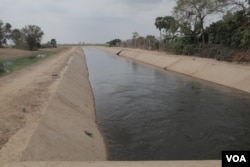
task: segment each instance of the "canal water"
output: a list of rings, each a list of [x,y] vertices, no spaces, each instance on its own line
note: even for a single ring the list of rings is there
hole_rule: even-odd
[[[249,94],[234,90],[196,79],[165,71],[146,65],[134,62],[125,58],[109,54],[90,48],[84,48],[90,77],[90,81],[93,89],[95,100],[97,119],[98,124],[105,138],[109,152],[109,160],[212,160],[221,159],[221,150],[250,150],[250,98]]]

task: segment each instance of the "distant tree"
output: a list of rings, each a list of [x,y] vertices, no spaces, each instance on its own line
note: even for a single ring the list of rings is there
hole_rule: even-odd
[[[122,42],[120,39],[114,39],[106,43],[110,44],[108,45],[111,47],[117,46],[118,44]]]
[[[56,48],[57,47],[57,43],[56,39],[52,38],[54,39],[51,39],[51,42],[50,42],[52,46],[52,47]]]
[[[250,32],[249,25],[247,22],[248,18],[242,14],[245,12],[242,10],[233,14],[231,13],[226,14],[223,19],[217,22],[210,25],[206,30],[207,33],[209,38],[209,43],[214,44],[223,45],[231,48],[238,49],[249,49],[250,47]]]
[[[136,42],[137,48],[145,48],[145,38],[141,36],[140,36],[136,38]]]
[[[250,0],[223,0],[224,2],[224,7],[228,8],[229,11],[232,12],[236,11],[241,10],[243,11],[243,15],[247,14],[247,9],[248,9],[250,4]]]
[[[40,44],[41,42],[42,37],[44,34],[44,33],[41,29],[41,28],[35,25],[29,25],[25,26],[22,30],[23,35],[24,33],[24,37],[29,47],[29,50],[34,51],[32,50],[37,50],[37,44]]]
[[[177,20],[174,20],[176,19],[172,16],[166,16],[162,18],[164,19],[163,20],[164,24],[162,25],[166,26],[164,28],[166,31],[166,38],[167,40],[171,40],[175,38],[176,36],[177,31],[179,28],[179,24]]]
[[[146,47],[146,48],[150,50],[159,49],[158,46],[159,48],[159,42],[156,38],[155,36],[151,35],[147,35],[145,39]]]
[[[162,18],[162,22],[163,28],[164,29],[167,31],[171,30],[171,27],[174,21],[174,17],[172,16],[166,16]]]
[[[7,40],[10,39],[11,35],[11,26],[12,28],[11,24],[7,23],[4,24],[0,19],[0,47],[3,47],[3,44],[7,44]]]
[[[37,42],[36,44],[37,48],[41,48],[42,46],[40,42]]]
[[[23,42],[23,35],[21,31],[22,30],[17,29],[13,29],[15,30],[12,30],[11,34],[11,38],[12,40],[15,44],[15,46],[16,46],[22,42]]]
[[[134,32],[132,33],[132,37],[134,44],[134,48],[138,47],[137,46],[137,39],[139,36],[138,32]]]
[[[222,5],[224,0],[177,0],[177,4],[174,8],[174,14],[178,21],[182,23],[186,23],[187,22],[191,24],[191,28],[195,27],[193,26],[199,27],[197,28],[200,33],[199,35],[203,38],[202,39],[203,44],[205,43],[205,39],[204,28],[205,19],[207,16],[215,13],[221,11],[221,3]]]
[[[162,39],[162,28],[163,30],[165,26],[163,21],[163,17],[157,17],[155,20],[155,25],[158,30],[159,28],[160,34],[160,42]]]

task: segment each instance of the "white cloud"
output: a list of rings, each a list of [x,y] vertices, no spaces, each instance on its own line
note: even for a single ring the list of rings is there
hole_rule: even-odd
[[[171,15],[171,10],[175,4],[175,0],[69,0],[10,0],[0,0],[1,7],[0,8],[0,12],[1,20],[11,23],[14,28],[21,28],[28,24],[34,24],[40,26],[45,33],[43,40],[45,42],[55,37],[59,43],[72,43],[83,42],[100,43],[108,41],[115,38],[127,39],[131,37],[132,32],[137,31],[141,35],[153,34],[158,36],[158,32],[154,25],[154,19],[158,16]]]

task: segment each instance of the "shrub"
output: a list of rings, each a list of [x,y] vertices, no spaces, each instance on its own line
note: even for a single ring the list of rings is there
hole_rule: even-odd
[[[180,40],[177,41],[171,44],[171,47],[175,53],[176,54],[182,54],[183,53],[184,43]]]
[[[187,44],[189,45],[185,45],[183,50],[183,54],[188,55],[193,55],[195,50],[195,45],[191,44]]]
[[[0,60],[0,74],[5,73],[4,62],[1,62]]]

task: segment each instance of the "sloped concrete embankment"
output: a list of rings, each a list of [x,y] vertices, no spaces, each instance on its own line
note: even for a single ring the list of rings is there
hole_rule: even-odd
[[[33,135],[28,146],[22,155],[21,161],[79,161],[106,160],[106,155],[105,144],[96,124],[95,119],[94,101],[91,87],[89,81],[85,57],[82,48],[78,48],[74,53],[68,63],[68,67],[65,70],[64,74],[61,78],[56,92],[49,105],[46,113],[40,123],[37,129]]]
[[[201,79],[215,83],[225,86],[241,90],[250,93],[250,66],[246,65],[238,64],[234,63],[220,62],[213,59],[200,58],[188,56],[184,56],[172,55],[161,52],[148,51],[142,50],[133,49],[115,48],[110,48],[98,47],[102,50],[110,53],[115,54],[119,53],[119,55],[138,61],[159,67],[163,69],[180,73],[193,77]]]
[[[67,166],[76,167],[88,166],[92,167],[149,167],[153,166],[158,167],[162,166],[169,167],[217,167],[221,166],[221,161],[149,161],[131,162],[100,161],[94,162],[91,160],[105,160],[106,158],[105,146],[101,136],[95,123],[95,117],[93,96],[89,82],[85,59],[83,55],[82,49],[79,48],[74,54],[66,69],[64,74],[61,78],[57,91],[52,99],[45,116],[44,117],[39,125],[22,157],[23,162],[12,162],[8,163],[3,167],[69,167]],[[130,51],[131,55],[125,55],[132,58],[139,56],[136,51]],[[161,62],[162,57],[158,57],[155,61],[165,67],[165,63]],[[122,49],[112,49],[108,50],[114,54],[118,53]],[[155,55],[149,52],[148,61],[150,62],[151,56]],[[176,58],[168,58],[170,59],[175,63]],[[143,54],[141,54],[141,61],[144,61]],[[124,52],[119,54],[124,54]]]

